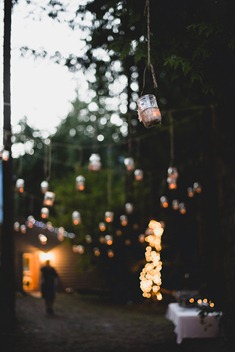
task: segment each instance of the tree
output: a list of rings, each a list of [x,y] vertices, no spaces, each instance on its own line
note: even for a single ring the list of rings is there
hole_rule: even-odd
[[[132,0],[115,2],[95,0],[77,8],[76,15],[67,22],[72,28],[76,28],[79,16],[85,16],[88,10],[91,14],[91,21],[86,25],[85,20],[83,28],[87,33],[87,51],[83,58],[75,58],[72,54],[64,61],[70,69],[92,69],[96,78],[95,89],[99,88],[100,92],[110,93],[108,87],[121,76],[128,77],[124,88],[128,109],[125,115],[134,135],[129,135],[131,143],[135,136],[143,137],[141,156],[147,166],[158,165],[159,174],[163,175],[168,165],[163,146],[157,146],[159,153],[153,153],[156,149],[156,139],[147,137],[151,132],[146,130],[139,124],[132,124],[136,119],[136,101],[144,84],[144,70],[147,65],[147,76],[145,90],[156,93],[152,83],[152,76],[148,60],[150,59],[155,70],[158,85],[156,95],[163,117],[161,141],[167,141],[167,128],[171,125],[170,113],[173,117],[175,134],[175,153],[177,165],[185,175],[184,190],[190,178],[198,171],[202,177],[204,193],[200,208],[200,254],[201,267],[205,270],[208,289],[216,296],[219,305],[222,301],[223,308],[229,316],[233,316],[235,309],[232,297],[235,293],[233,240],[234,224],[233,218],[234,206],[234,175],[232,171],[233,163],[230,155],[235,146],[231,124],[234,113],[233,86],[234,68],[234,2],[230,0],[222,1],[181,1],[176,4],[171,1],[155,1],[137,2]],[[56,12],[51,2],[49,16],[61,21],[60,15],[64,10],[62,6]],[[160,175],[158,181],[152,184],[152,195],[162,193],[159,184]],[[147,23],[146,6],[149,2],[151,11],[154,6],[156,10],[151,12],[149,27]],[[200,128],[193,128],[195,120],[199,123]],[[55,56],[60,62],[61,57],[57,52]],[[221,286],[218,286],[218,277],[221,278]],[[117,68],[116,63],[121,63]],[[159,154],[162,159],[158,160]]]

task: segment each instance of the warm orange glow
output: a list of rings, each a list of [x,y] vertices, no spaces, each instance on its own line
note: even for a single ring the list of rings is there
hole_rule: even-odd
[[[55,194],[52,192],[47,191],[44,196],[43,205],[48,206],[53,206],[55,197]]]
[[[158,301],[162,300],[162,296],[160,292],[161,280],[161,275],[162,263],[160,259],[161,243],[161,238],[164,228],[161,223],[154,220],[151,220],[148,225],[148,229],[146,230],[146,234],[145,241],[149,243],[149,246],[146,247],[145,256],[147,262],[140,274],[140,287],[143,292],[142,295],[146,298],[151,298],[153,295]]]
[[[102,233],[103,232],[106,230],[106,226],[104,222],[100,222],[99,225],[99,229]]]
[[[114,257],[114,253],[113,250],[109,249],[107,253],[109,258],[113,258]]]
[[[105,239],[107,245],[112,245],[113,243],[113,237],[111,235],[107,235],[106,234]]]
[[[127,226],[128,222],[128,219],[126,215],[121,215],[120,217],[120,221],[122,226]]]
[[[94,255],[96,256],[100,256],[100,251],[98,247],[96,247],[92,250],[94,251]]]
[[[114,213],[110,211],[106,211],[108,212],[105,212],[105,220],[107,223],[111,223],[113,221]]]
[[[168,202],[167,197],[163,196],[161,196],[160,201],[163,208],[167,208],[169,206]]]

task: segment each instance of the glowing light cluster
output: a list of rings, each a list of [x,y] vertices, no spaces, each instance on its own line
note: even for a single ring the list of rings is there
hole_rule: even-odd
[[[154,220],[151,220],[148,226],[147,231],[147,235],[144,240],[150,244],[146,247],[145,258],[147,262],[140,274],[140,287],[143,292],[143,297],[148,298],[154,297],[158,300],[162,300],[162,295],[160,291],[161,283],[162,283],[161,278],[161,274],[162,264],[160,256],[160,252],[162,248],[161,245],[161,237],[163,233],[164,229],[163,225],[161,223]]]

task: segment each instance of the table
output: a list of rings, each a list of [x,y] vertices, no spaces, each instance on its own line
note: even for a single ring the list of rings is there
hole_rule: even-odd
[[[182,307],[177,303],[169,303],[166,313],[166,318],[171,321],[172,321],[175,326],[174,331],[177,337],[175,341],[179,344],[182,342],[184,338],[208,338],[217,337],[219,334],[219,318],[214,314],[216,313],[211,313],[203,319],[203,324],[199,315],[198,316],[199,310],[196,308],[186,308]]]

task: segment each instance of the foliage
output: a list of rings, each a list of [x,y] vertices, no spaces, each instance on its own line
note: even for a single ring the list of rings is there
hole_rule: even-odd
[[[128,124],[128,134],[122,137],[117,128],[109,125],[111,114],[104,110],[108,116],[105,128],[105,137],[112,150],[113,167],[121,171],[116,156],[131,153],[137,156],[138,162],[150,176],[147,180],[143,198],[138,194],[142,202],[141,213],[160,216],[164,213],[155,203],[166,188],[164,181],[165,173],[170,161],[168,129],[170,125],[169,114],[173,114],[174,126],[175,162],[180,172],[180,196],[185,196],[184,191],[196,175],[203,183],[203,199],[192,204],[189,212],[184,220],[169,211],[168,215],[162,215],[169,222],[165,232],[166,240],[164,250],[173,252],[172,266],[184,262],[182,274],[192,266],[198,270],[201,283],[205,284],[223,304],[225,310],[234,305],[233,298],[235,291],[233,276],[234,240],[234,176],[231,155],[234,145],[232,123],[235,110],[233,92],[235,67],[234,62],[235,32],[233,15],[235,3],[231,0],[217,1],[208,0],[204,1],[183,0],[176,2],[169,0],[163,2],[151,0],[150,7],[157,10],[152,11],[150,20],[151,60],[156,71],[158,86],[156,92],[163,120],[160,131],[147,131],[139,124],[134,123],[136,115],[136,101],[144,82],[143,72],[148,62],[148,50],[145,2],[132,0],[110,1],[95,0],[77,8],[69,19],[68,24],[72,29],[83,28],[86,34],[87,52],[81,57],[76,58],[72,52],[66,59],[57,52],[53,58],[56,62],[65,64],[71,71],[82,69],[86,72],[92,72],[95,78],[89,85],[97,97],[96,103],[99,107],[103,97],[113,96],[111,85],[116,83],[120,76],[126,76],[126,83],[120,94],[124,92],[127,109],[126,114],[121,114],[117,106],[117,112],[121,115],[123,125]],[[56,167],[54,175],[63,179],[63,173],[74,179],[75,173],[86,167],[91,144],[94,150],[99,150],[92,136],[84,135],[89,123],[79,121],[79,128],[73,138],[69,139],[70,122],[76,123],[76,117],[71,116],[61,127],[52,139],[52,149],[61,141],[69,141],[73,148],[53,150],[53,155],[64,164]],[[48,14],[51,18],[62,21],[61,15],[66,9],[61,3],[57,13],[54,2],[48,2],[49,8]],[[149,92],[154,92],[151,75],[148,71],[148,77],[145,88]],[[113,132],[117,134],[119,143],[115,144],[111,137]],[[61,193],[61,200],[66,195],[58,184],[54,184]],[[106,144],[102,150],[98,145],[103,157],[108,149]],[[193,254],[188,248],[189,243],[196,248]],[[90,21],[81,21],[86,18],[87,10],[90,14]],[[23,48],[22,54],[28,53],[31,49]],[[97,122],[102,114],[95,113]],[[95,203],[91,200],[91,206],[96,207]],[[101,194],[94,195],[100,200]],[[134,82],[138,88],[132,89]],[[85,152],[83,156],[78,146]],[[111,165],[104,165],[106,170]],[[71,166],[66,167],[67,160]],[[129,192],[137,198],[137,194]],[[174,275],[179,278],[178,272]]]

